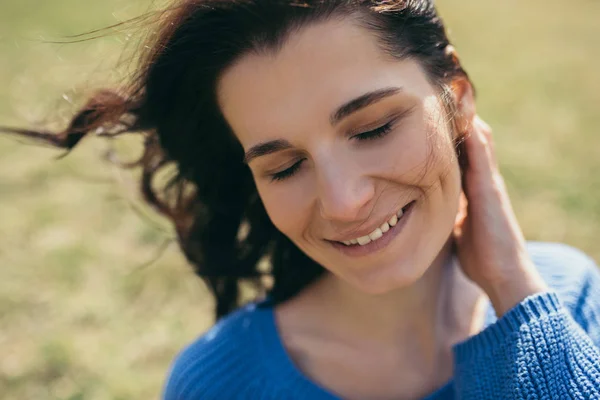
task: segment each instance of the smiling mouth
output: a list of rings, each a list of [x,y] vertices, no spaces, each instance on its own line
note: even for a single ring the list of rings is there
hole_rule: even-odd
[[[392,227],[396,226],[409,209],[414,203],[416,201],[412,201],[402,208],[387,221],[377,228],[372,232],[367,235],[356,238],[348,241],[338,242],[348,247],[363,246],[369,243],[374,242],[380,239],[385,236],[387,232],[389,232]]]

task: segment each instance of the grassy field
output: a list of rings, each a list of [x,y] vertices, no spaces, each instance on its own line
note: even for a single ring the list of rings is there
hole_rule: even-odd
[[[137,202],[131,178],[99,160],[104,144],[90,139],[65,159],[56,160],[60,153],[0,136],[0,355],[0,399],[157,399],[169,363],[175,352],[209,326],[211,304],[200,281],[194,278],[175,245],[170,245],[156,262],[145,265],[172,236],[170,227]],[[600,63],[600,1],[563,2],[558,0],[500,1],[442,0],[438,2],[464,64],[478,87],[480,113],[493,126],[501,162],[518,216],[528,239],[566,242],[581,248],[600,261],[600,141],[598,137],[600,93],[598,70]],[[48,119],[64,118],[87,90],[117,79],[127,70],[114,68],[119,59],[126,65],[129,56],[120,57],[143,33],[130,31],[87,42],[66,45],[47,43],[67,36],[114,24],[147,10],[151,0],[76,1],[0,0],[0,124],[33,125]]]

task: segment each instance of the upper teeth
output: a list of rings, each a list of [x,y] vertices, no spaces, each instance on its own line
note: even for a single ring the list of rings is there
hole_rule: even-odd
[[[372,232],[367,235],[348,241],[342,242],[346,245],[355,245],[353,244],[365,245],[382,237],[384,233],[389,232],[390,228],[396,225],[399,219],[403,214],[403,210],[401,209],[387,221],[377,228]]]

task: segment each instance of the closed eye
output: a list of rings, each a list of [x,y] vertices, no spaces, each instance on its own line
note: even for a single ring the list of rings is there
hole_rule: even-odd
[[[385,136],[391,131],[396,120],[393,120],[375,129],[352,136],[352,137],[359,141],[374,140]],[[301,159],[286,169],[272,174],[270,175],[271,181],[282,181],[293,176],[297,172],[301,166],[305,159]]]
[[[272,181],[281,181],[286,179],[292,176],[297,172],[301,165],[305,160],[306,159],[301,159],[286,169],[270,175]]]
[[[388,134],[391,130],[395,121],[391,121],[375,129],[358,134],[351,137],[359,141],[372,140],[377,139],[383,137]]]
[[[398,123],[406,118],[412,114],[416,107],[412,107],[396,114],[385,124],[377,128],[364,132],[353,135],[350,137],[359,141],[372,140],[381,138],[387,135],[394,127]]]

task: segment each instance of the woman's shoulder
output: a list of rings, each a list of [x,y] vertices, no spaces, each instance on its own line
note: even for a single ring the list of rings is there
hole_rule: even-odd
[[[186,347],[177,355],[172,363],[167,381],[164,388],[163,398],[167,400],[208,399],[218,399],[230,392],[229,398],[238,398],[241,392],[247,391],[260,380],[264,369],[262,364],[264,353],[261,349],[261,330],[265,329],[264,324],[268,323],[269,309],[255,304],[250,304],[221,319],[209,330]]]
[[[565,244],[544,242],[528,242],[528,249],[530,257],[538,269],[541,275],[551,289],[557,294],[559,299],[580,326],[593,337],[595,343],[600,345],[600,271],[595,261],[581,250]]]
[[[574,247],[562,243],[542,242],[527,242],[527,248],[530,256],[542,276],[553,289],[570,291],[584,285],[598,273],[598,268],[594,260],[582,251]]]

